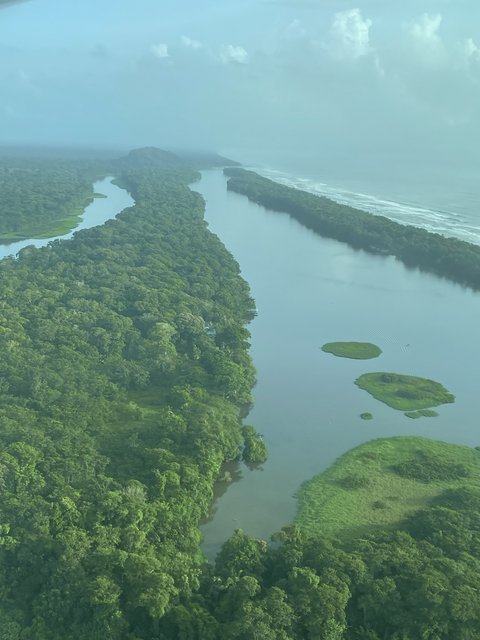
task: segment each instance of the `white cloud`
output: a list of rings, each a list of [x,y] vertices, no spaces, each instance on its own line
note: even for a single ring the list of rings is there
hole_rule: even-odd
[[[188,48],[196,50],[202,48],[202,43],[201,43],[185,35],[181,37],[181,41],[184,46]]]
[[[161,43],[157,44],[155,44],[151,46],[151,53],[156,57],[160,59],[164,59],[169,57],[168,47],[167,44]]]
[[[465,61],[469,64],[471,63],[476,64],[480,63],[480,49],[477,45],[472,38],[468,38],[465,42],[463,48],[463,53]]]
[[[371,50],[369,32],[372,22],[369,18],[364,19],[359,8],[349,10],[342,11],[335,14],[331,30],[332,45],[331,52],[336,57],[342,59],[357,59],[368,54]]]
[[[221,61],[225,64],[232,62],[240,64],[246,64],[248,61],[248,53],[242,46],[227,45],[222,47],[220,54]]]
[[[426,13],[421,17],[420,21],[413,24],[410,29],[410,33],[419,43],[431,47],[437,47],[441,45],[441,40],[438,32],[442,22],[442,14],[431,15]]]
[[[430,14],[424,13],[419,20],[409,25],[408,32],[410,39],[411,53],[412,51],[416,63],[420,61],[430,68],[441,68],[451,64],[451,53],[444,44],[439,32],[443,19],[442,14]]]

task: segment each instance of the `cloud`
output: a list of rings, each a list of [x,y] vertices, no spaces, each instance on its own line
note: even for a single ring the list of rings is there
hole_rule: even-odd
[[[203,45],[200,42],[190,38],[190,37],[184,35],[184,36],[181,37],[181,41],[184,46],[188,48],[196,50],[201,49]]]
[[[356,8],[350,10],[340,11],[335,14],[331,30],[331,39],[332,45],[330,50],[334,57],[341,59],[357,59],[371,52],[369,32],[372,22],[370,19],[362,17],[360,9]]]
[[[441,40],[438,32],[442,22],[442,14],[431,15],[426,13],[421,17],[420,21],[413,24],[410,29],[410,34],[419,42],[424,45],[431,47],[437,47],[441,45]]]
[[[150,50],[153,55],[157,58],[160,59],[164,59],[169,57],[168,47],[167,44],[162,43],[158,43],[151,46]]]
[[[408,26],[408,33],[410,40],[411,51],[416,62],[420,61],[426,65],[429,69],[433,68],[437,69],[451,65],[452,59],[452,54],[445,45],[439,33],[444,17],[440,14],[432,14],[424,13],[419,20]]]
[[[480,49],[477,45],[472,38],[468,38],[464,43],[463,49],[463,53],[464,59],[468,64],[472,64],[476,65],[480,64]]]
[[[233,62],[239,64],[246,64],[248,61],[248,53],[242,46],[227,45],[222,47],[220,54],[220,58],[223,63],[226,64]]]

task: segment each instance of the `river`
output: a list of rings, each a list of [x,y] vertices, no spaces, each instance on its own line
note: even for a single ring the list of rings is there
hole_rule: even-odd
[[[259,379],[254,391],[255,405],[247,420],[263,434],[269,448],[269,459],[261,470],[251,471],[242,464],[240,481],[232,483],[216,501],[211,520],[202,526],[205,552],[210,558],[237,527],[254,536],[265,539],[295,518],[295,493],[301,483],[328,467],[339,455],[368,439],[398,435],[419,435],[473,446],[480,445],[480,394],[478,390],[480,295],[448,281],[407,268],[391,257],[375,256],[314,234],[286,215],[271,212],[226,189],[226,181],[220,170],[204,171],[201,181],[192,187],[206,198],[206,219],[212,232],[216,233],[239,262],[243,277],[249,282],[259,313],[251,325],[252,341],[251,352]],[[354,385],[354,379],[364,372],[381,370],[423,376],[439,381],[456,396],[456,403],[439,407],[439,418],[413,420],[377,401]],[[322,343],[338,340],[370,341],[379,345],[384,352],[380,358],[368,361],[347,360],[321,352]],[[366,410],[374,414],[373,421],[362,421],[358,415]]]
[[[76,228],[69,232],[63,235],[44,239],[29,239],[8,244],[0,245],[0,259],[10,255],[16,255],[19,251],[27,246],[33,246],[40,248],[57,239],[70,239],[76,231],[100,225],[113,218],[125,208],[134,205],[134,201],[127,191],[111,183],[114,177],[110,176],[98,181],[93,184],[93,192],[103,194],[106,198],[95,198],[85,209],[80,222]]]

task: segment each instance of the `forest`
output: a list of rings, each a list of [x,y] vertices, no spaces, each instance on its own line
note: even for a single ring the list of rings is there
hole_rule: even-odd
[[[213,566],[207,563],[201,552],[199,522],[207,515],[223,463],[243,456],[249,464],[266,459],[265,445],[254,429],[241,423],[250,405],[256,374],[249,355],[248,323],[256,313],[255,304],[232,256],[205,224],[203,199],[187,187],[199,176],[194,169],[165,153],[148,150],[132,153],[107,167],[118,183],[130,191],[136,204],[102,226],[80,231],[69,241],[55,241],[43,249],[30,248],[0,262],[0,490],[0,640],[419,640],[473,640],[479,637],[480,609],[480,488],[466,483],[444,491],[397,525],[343,541],[290,524],[266,542],[237,531],[224,545]]]
[[[199,520],[206,515],[212,499],[212,488],[223,462],[241,455],[243,439],[240,413],[248,406],[255,375],[247,350],[249,334],[244,325],[255,315],[254,303],[234,261],[203,221],[203,201],[185,185],[196,177],[192,170],[162,167],[138,168],[132,161],[132,168],[118,171],[118,179],[129,188],[137,204],[104,226],[78,232],[72,241],[55,241],[43,249],[28,248],[0,263],[0,301],[2,316],[0,335],[0,480],[2,491],[0,506],[0,639],[152,638],[158,623],[173,601],[197,588],[203,562],[199,549]]]
[[[52,157],[37,157],[0,155],[0,191],[2,195],[0,202],[0,241],[6,243],[29,238],[51,237],[64,234],[77,226],[80,214],[94,196],[92,182],[105,175],[105,168],[99,159]]]
[[[371,253],[394,256],[410,268],[417,268],[448,279],[476,290],[480,290],[480,246],[442,235],[409,225],[402,225],[385,217],[368,213],[301,190],[285,186],[263,177],[251,171],[234,167],[223,170],[228,177],[228,189],[246,196],[252,201],[269,209],[287,213],[304,225],[322,236],[344,242],[356,249],[361,249]]]

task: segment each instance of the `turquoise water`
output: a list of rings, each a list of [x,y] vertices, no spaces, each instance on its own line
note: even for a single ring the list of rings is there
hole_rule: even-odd
[[[475,446],[480,444],[480,396],[478,389],[480,350],[478,331],[480,320],[480,295],[434,276],[408,269],[390,257],[374,256],[313,234],[284,214],[268,211],[227,190],[222,171],[207,171],[194,187],[207,201],[206,218],[210,226],[236,258],[257,302],[258,316],[252,324],[252,356],[259,376],[255,392],[255,406],[246,420],[264,434],[271,455],[262,470],[251,471],[241,466],[241,480],[231,484],[215,505],[213,518],[203,526],[205,552],[211,557],[225,539],[239,526],[253,536],[265,538],[293,520],[296,506],[294,495],[301,483],[330,465],[340,454],[369,439],[397,435],[414,434]],[[456,395],[456,404],[439,407],[439,418],[412,420],[380,403],[353,384],[361,373],[382,370],[434,378]],[[322,343],[339,340],[371,341],[384,349],[382,357],[369,361],[357,361],[334,357],[319,350]],[[362,421],[358,415],[366,410],[374,413],[374,421]]]

